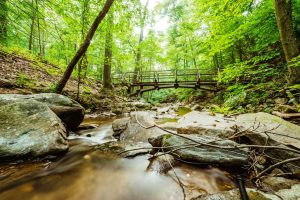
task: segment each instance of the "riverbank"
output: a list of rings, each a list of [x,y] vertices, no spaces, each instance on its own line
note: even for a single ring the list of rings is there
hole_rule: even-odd
[[[1,175],[0,182],[1,198],[6,199],[18,197],[28,199],[36,198],[51,199],[55,198],[74,199],[100,199],[176,199],[238,199],[240,195],[238,191],[237,175],[241,176],[244,180],[250,199],[257,199],[257,195],[263,199],[295,199],[300,195],[298,187],[299,183],[298,168],[294,168],[297,162],[279,166],[265,173],[260,179],[255,178],[259,173],[278,162],[273,160],[274,156],[282,156],[275,159],[287,159],[288,154],[283,150],[272,155],[273,150],[269,151],[251,146],[240,149],[234,155],[228,154],[227,150],[223,151],[219,146],[256,145],[265,146],[263,134],[267,131],[262,128],[275,133],[269,133],[268,145],[297,150],[298,139],[291,139],[298,136],[290,135],[277,138],[277,133],[289,133],[299,134],[299,127],[279,119],[266,113],[233,117],[228,117],[203,111],[193,111],[180,105],[173,106],[152,108],[152,111],[131,112],[126,116],[92,117],[87,115],[77,130],[70,133],[67,139],[69,144],[69,150],[67,154],[58,157],[48,156],[31,161],[20,159],[0,166]],[[179,150],[177,146],[184,147],[187,140],[191,148]],[[237,154],[244,154],[244,158],[233,157]],[[202,147],[196,147],[200,141]],[[156,123],[158,127],[151,127]],[[281,123],[281,127],[274,129]],[[211,144],[211,147],[202,144]],[[179,137],[171,133],[179,134]],[[230,140],[226,144],[224,140]],[[168,156],[163,152],[168,152]],[[296,171],[286,171],[292,169]]]

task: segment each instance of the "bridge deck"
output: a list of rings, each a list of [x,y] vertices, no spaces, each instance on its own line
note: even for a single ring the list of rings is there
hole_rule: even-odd
[[[217,75],[217,71],[212,73],[212,70],[200,69],[188,69],[186,70],[174,70],[154,71],[132,72],[121,73],[114,76],[113,81],[116,84],[122,84],[127,85],[131,94],[141,93],[157,89],[174,88],[181,88],[179,87],[187,88],[204,89],[208,89],[201,86],[211,86],[215,88],[218,82],[215,79]],[[136,89],[136,91],[133,90]]]

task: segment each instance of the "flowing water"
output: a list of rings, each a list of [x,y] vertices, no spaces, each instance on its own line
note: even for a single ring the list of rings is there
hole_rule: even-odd
[[[84,123],[100,125],[98,128],[78,132],[79,135],[69,135],[71,148],[69,152],[61,158],[54,161],[24,162],[5,164],[0,165],[0,199],[7,200],[21,199],[24,200],[30,199],[35,200],[80,200],[84,199],[91,200],[133,200],[137,199],[144,200],[163,200],[170,199],[179,200],[183,199],[183,195],[182,188],[179,186],[175,173],[182,182],[188,199],[206,193],[214,193],[234,188],[235,184],[229,174],[216,168],[205,169],[185,164],[175,167],[175,172],[171,170],[166,174],[146,170],[150,164],[148,160],[149,155],[140,156],[133,159],[119,158],[106,154],[82,150],[82,144],[90,145],[99,144],[113,140],[111,126],[112,120],[96,120]]]

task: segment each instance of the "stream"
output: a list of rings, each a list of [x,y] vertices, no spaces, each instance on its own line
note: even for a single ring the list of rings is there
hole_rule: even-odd
[[[97,128],[86,130],[81,130],[76,133],[70,134],[69,138],[70,144],[70,151],[65,155],[59,158],[53,159],[48,159],[32,162],[25,162],[21,161],[0,165],[0,199],[6,200],[17,199],[29,199],[36,200],[40,199],[49,200],[55,199],[74,200],[88,199],[89,200],[97,200],[101,199],[108,200],[131,200],[135,199],[146,200],[180,200],[184,199],[182,189],[179,185],[174,173],[174,171],[184,186],[186,195],[186,199],[194,198],[202,194],[211,194],[237,187],[229,173],[216,168],[201,168],[191,165],[181,164],[165,174],[147,170],[150,163],[148,159],[150,155],[138,156],[130,159],[124,158],[118,158],[107,153],[100,153],[96,151],[85,150],[85,147],[104,143],[115,140],[112,136],[113,132],[111,127],[113,119],[92,119],[94,120],[84,121],[83,125],[99,126]]]

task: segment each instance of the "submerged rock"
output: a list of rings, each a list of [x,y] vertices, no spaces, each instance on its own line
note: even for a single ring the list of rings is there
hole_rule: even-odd
[[[42,93],[40,94],[27,95],[11,94],[0,94],[0,106],[18,100],[35,100],[39,102],[45,103],[66,125],[68,129],[72,130],[76,129],[83,120],[84,118],[85,110],[80,104],[73,100],[65,96],[57,94],[51,93]]]
[[[43,156],[47,154],[58,154],[67,151],[68,149],[67,133],[61,121],[45,104],[32,100],[28,100],[24,101],[14,101],[9,104],[0,106],[0,157],[5,158],[21,158],[25,156],[34,157]]]
[[[154,147],[166,147],[164,150],[165,152],[175,150],[171,154],[176,157],[185,161],[191,162],[195,162],[199,164],[213,164],[225,166],[239,166],[247,164],[248,160],[247,152],[237,149],[229,149],[231,150],[221,148],[202,145],[198,147],[192,147],[196,144],[191,141],[181,137],[166,134],[161,136],[149,139],[149,143]],[[187,137],[198,142],[227,147],[232,147],[238,144],[234,142],[229,140],[220,140],[220,138],[208,137],[192,134],[194,135],[184,135]],[[192,146],[188,148],[177,149],[184,146]]]
[[[178,165],[179,162],[175,160],[175,158],[171,155],[167,155],[169,154],[161,156],[151,159],[149,164],[147,168],[147,171],[151,171],[163,174],[165,174],[174,167]]]

